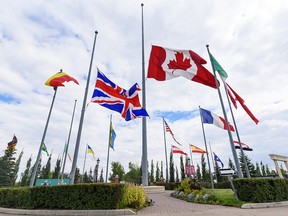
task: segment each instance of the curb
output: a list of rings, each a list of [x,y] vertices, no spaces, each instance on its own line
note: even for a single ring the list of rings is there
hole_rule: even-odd
[[[284,201],[282,202],[277,202],[261,203],[256,203],[244,204],[240,207],[243,209],[253,209],[262,208],[266,208],[281,207],[288,206],[288,201]]]
[[[108,216],[119,215],[136,215],[136,213],[130,209],[126,209],[106,210],[34,210],[20,209],[0,208],[0,213],[8,214],[23,215],[28,215],[47,216],[65,216],[69,215],[74,216],[90,216],[94,215],[101,216],[105,216],[110,215]]]

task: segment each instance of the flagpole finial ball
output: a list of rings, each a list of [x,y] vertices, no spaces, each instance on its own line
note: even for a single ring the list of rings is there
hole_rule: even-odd
[[[98,34],[98,31],[95,31],[95,34]]]
[[[144,5],[142,2],[141,4],[142,8]]]
[[[209,46],[207,43],[206,45],[207,49]]]
[[[63,69],[60,69],[60,72],[63,72]]]

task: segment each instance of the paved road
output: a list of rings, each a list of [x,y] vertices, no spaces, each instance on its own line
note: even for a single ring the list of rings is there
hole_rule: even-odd
[[[267,208],[255,209],[244,209],[232,207],[228,207],[216,205],[196,204],[190,202],[186,202],[172,197],[170,197],[170,193],[166,192],[161,194],[148,194],[148,197],[154,201],[155,201],[154,205],[143,209],[138,212],[137,215],[154,216],[159,216],[163,215],[168,216],[172,215],[175,216],[192,216],[190,215],[197,216],[202,216],[206,215],[213,216],[224,216],[228,215],[239,216],[288,216],[288,206],[284,207]]]
[[[154,205],[143,209],[137,212],[137,215],[144,216],[180,216],[227,216],[231,215],[236,216],[288,216],[288,206],[282,207],[267,208],[251,209],[244,209],[232,207],[228,207],[216,205],[196,204],[177,199],[170,196],[170,192],[165,191],[167,192],[155,194],[148,194],[148,197],[154,201]],[[51,210],[48,214],[44,214],[40,210],[40,214],[32,214],[35,215],[56,215],[60,215],[64,216],[77,215],[81,216],[94,215],[99,215],[99,213],[86,211],[79,212],[75,211],[58,214],[61,212]],[[101,212],[101,215],[124,215],[122,211],[117,213],[110,211]],[[17,216],[22,215],[21,212],[16,213],[12,211],[10,214],[0,213],[0,216]],[[127,215],[127,211],[125,214]]]

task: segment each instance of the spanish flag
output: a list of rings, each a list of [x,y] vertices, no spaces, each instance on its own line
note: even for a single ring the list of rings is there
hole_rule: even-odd
[[[191,144],[190,144],[192,151],[192,152],[197,153],[201,153],[202,154],[207,152],[203,150]]]

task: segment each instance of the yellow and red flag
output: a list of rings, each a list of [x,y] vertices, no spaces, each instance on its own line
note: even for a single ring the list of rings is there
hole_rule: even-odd
[[[77,84],[79,84],[77,80],[69,75],[61,71],[57,73],[48,79],[45,83],[45,85],[54,87],[63,86],[64,86],[63,82],[68,82],[72,81],[76,83]]]
[[[192,151],[192,152],[197,153],[201,153],[202,154],[207,152],[203,150],[191,144],[190,144]]]

